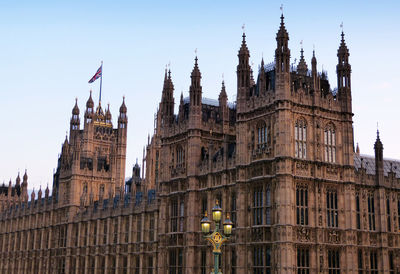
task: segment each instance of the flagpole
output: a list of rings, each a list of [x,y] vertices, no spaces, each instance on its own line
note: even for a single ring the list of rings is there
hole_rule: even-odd
[[[101,105],[101,96],[102,82],[103,68],[103,61],[101,61],[101,73],[100,88],[99,102]]]

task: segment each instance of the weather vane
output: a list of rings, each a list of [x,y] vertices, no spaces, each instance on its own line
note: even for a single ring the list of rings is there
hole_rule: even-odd
[[[340,27],[343,33],[343,22],[341,22]]]
[[[195,48],[195,54],[197,57],[197,48]]]
[[[222,73],[222,80],[224,80],[224,73]]]
[[[281,4],[280,9],[283,14],[283,4]]]
[[[303,40],[300,41],[301,48],[303,48]]]
[[[245,31],[245,24],[243,24],[242,26],[243,34]]]

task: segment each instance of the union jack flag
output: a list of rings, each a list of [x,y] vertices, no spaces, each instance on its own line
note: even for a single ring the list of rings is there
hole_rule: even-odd
[[[102,76],[102,66],[100,66],[100,67],[95,74],[88,82],[89,83],[93,83],[94,81]]]

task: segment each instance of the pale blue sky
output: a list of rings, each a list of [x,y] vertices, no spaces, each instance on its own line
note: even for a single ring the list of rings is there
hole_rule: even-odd
[[[122,1],[73,1],[39,1],[0,1],[0,109],[0,183],[13,179],[27,167],[30,187],[52,185],[52,174],[67,130],[75,96],[82,113],[91,87],[97,102],[99,81],[89,86],[87,82],[100,65],[100,61],[104,60],[103,103],[110,102],[114,123],[124,94],[128,111],[127,177],[131,175],[131,169],[137,157],[141,160],[143,147],[147,142],[147,134],[152,132],[154,115],[160,99],[165,65],[170,62],[177,104],[182,90],[187,95],[194,56],[194,49],[198,48],[199,67],[202,73],[203,94],[207,97],[218,98],[223,72],[229,100],[233,101],[236,94],[236,76],[237,52],[241,43],[242,23],[246,24],[247,43],[256,68],[264,55],[265,62],[273,61],[276,32],[279,26],[280,1]],[[301,1],[283,1],[287,29],[289,33],[292,62],[299,57],[300,41],[303,40],[305,56],[309,65],[313,46],[315,46],[319,70],[327,70],[332,85],[336,86],[336,55],[340,37],[340,24],[343,20],[352,69],[352,84],[355,140],[360,144],[361,152],[372,155],[378,121],[384,148],[384,156],[400,159],[400,146],[397,141],[399,135],[400,93],[397,83],[400,59],[400,1],[350,1]]]

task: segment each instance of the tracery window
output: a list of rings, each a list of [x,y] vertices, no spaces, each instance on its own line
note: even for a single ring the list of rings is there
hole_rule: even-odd
[[[328,273],[331,274],[340,274],[340,262],[339,251],[337,250],[328,250]]]
[[[371,251],[370,254],[370,273],[373,274],[378,274],[378,267],[377,252],[375,251]]]
[[[253,225],[270,225],[271,223],[271,209],[272,205],[271,198],[271,191],[269,187],[270,186],[259,186],[253,189]]]
[[[374,198],[374,194],[369,192],[367,201],[368,205],[368,214],[369,226],[369,230],[375,230],[375,211]]]
[[[325,161],[328,162],[335,163],[336,161],[336,136],[334,127],[330,123],[326,128],[324,132],[324,145]]]
[[[296,215],[297,225],[308,225],[308,191],[307,187],[303,186],[297,186],[296,191]]]
[[[304,119],[300,119],[296,121],[295,126],[295,157],[297,158],[306,159],[307,157],[307,127],[306,122]]]
[[[176,149],[177,163],[177,168],[179,168],[183,167],[185,160],[185,153],[182,147],[182,146],[179,145]]]
[[[178,248],[180,249],[173,249],[169,251],[169,274],[182,274],[183,272],[183,253],[182,249]]]
[[[327,193],[326,197],[327,207],[327,226],[330,227],[338,227],[338,205],[337,192],[334,190],[328,190]]]
[[[259,245],[261,246],[255,246],[253,249],[253,274],[270,274],[271,272],[271,250],[270,246],[263,246]]]
[[[170,212],[170,218],[171,224],[170,226],[171,232],[178,232],[178,201],[179,200],[175,199],[171,201]]]
[[[307,248],[298,248],[297,251],[297,273],[300,274],[309,274],[310,272],[310,262],[309,249]]]
[[[363,274],[364,272],[363,260],[363,256],[362,252],[363,253],[361,249],[359,249],[358,252],[358,272],[359,274]]]
[[[391,220],[390,205],[390,199],[391,198],[387,197],[386,201],[386,205],[387,221],[387,231],[390,232],[391,232]]]
[[[258,148],[263,148],[267,146],[268,136],[268,130],[266,125],[265,122],[260,122],[257,126],[257,139],[258,143],[257,144]]]
[[[356,223],[357,229],[361,229],[361,225],[360,208],[360,202],[359,193],[356,193]]]
[[[236,193],[232,193],[231,198],[231,221],[233,222],[234,226],[236,225],[237,213],[237,202]]]

